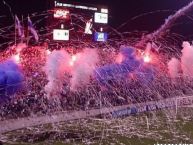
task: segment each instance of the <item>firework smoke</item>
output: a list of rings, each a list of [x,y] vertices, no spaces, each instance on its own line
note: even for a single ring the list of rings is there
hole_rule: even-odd
[[[0,104],[9,99],[11,95],[13,95],[17,92],[22,88],[22,83],[24,79],[23,76],[23,74],[19,67],[14,61],[10,60],[3,61],[5,62],[0,63]]]
[[[62,50],[58,51],[54,51],[49,55],[48,56],[45,68],[44,67],[49,82],[48,83],[45,87],[45,91],[47,92],[49,98],[49,96],[57,95],[63,88],[63,85],[66,80],[65,79],[65,74],[69,74],[71,76],[70,80],[70,84],[71,90],[75,90],[78,87],[84,85],[88,83],[93,73],[93,71],[98,61],[98,55],[96,50],[92,49],[86,49],[82,52],[77,54],[72,56],[72,58],[66,51]]]
[[[178,59],[174,58],[173,58],[168,62],[168,66],[169,74],[171,78],[175,78],[179,76],[180,65],[180,61]]]
[[[69,71],[69,63],[70,57],[68,53],[66,51],[62,50],[58,51],[59,50],[55,50],[49,55],[48,55],[45,67],[44,69],[46,73],[48,81],[48,83],[45,87],[45,91],[47,92],[48,96],[49,97],[55,94],[56,95],[62,89],[64,78],[64,73],[67,71]]]
[[[182,69],[184,77],[192,77],[193,71],[193,46],[188,42],[183,42],[182,48],[183,47],[182,51],[181,64]]]
[[[182,16],[183,16],[191,10],[193,9],[193,1],[191,2],[190,3],[179,10],[173,15],[171,15],[166,19],[164,24],[157,30],[152,33],[148,34],[144,37],[143,38],[143,39],[135,45],[138,47],[144,46],[147,42],[154,40],[152,39],[157,39],[167,34],[165,33],[171,28],[173,23],[179,18]]]
[[[96,65],[99,61],[99,59],[97,51],[94,49],[90,49],[86,48],[82,53],[77,54],[77,60],[74,65],[72,72],[71,87],[72,90],[76,89],[75,88],[86,84],[89,83],[90,78],[93,74],[94,68],[95,70]]]

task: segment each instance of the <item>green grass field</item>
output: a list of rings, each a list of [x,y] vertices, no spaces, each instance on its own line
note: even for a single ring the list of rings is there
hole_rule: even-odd
[[[1,141],[6,145],[46,145],[88,145],[99,145],[97,144],[106,145],[152,145],[158,143],[173,143],[177,144],[184,143],[193,143],[193,108],[183,108],[183,109],[178,110],[177,116],[175,110],[168,110],[149,113],[139,115],[116,119],[94,119],[92,118],[67,122],[63,122],[55,124],[48,124],[35,127],[31,128],[27,128],[11,132],[1,135]]]

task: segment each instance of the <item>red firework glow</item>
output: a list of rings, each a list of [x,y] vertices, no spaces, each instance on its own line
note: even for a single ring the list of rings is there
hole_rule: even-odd
[[[14,54],[13,59],[14,61],[19,64],[20,62],[20,54],[19,53],[15,55]]]
[[[74,54],[72,57],[72,61],[74,62],[78,59],[77,58]]]
[[[50,55],[51,53],[51,51],[50,50],[46,50],[47,55]]]
[[[77,59],[77,57],[78,56],[74,55],[71,57],[70,64],[69,62],[70,66],[73,66]]]
[[[152,60],[151,59],[149,54],[145,54],[143,60],[144,58],[144,62],[148,63]]]
[[[124,58],[122,54],[118,54],[117,59],[116,57],[116,62],[120,64],[120,62],[121,64]]]

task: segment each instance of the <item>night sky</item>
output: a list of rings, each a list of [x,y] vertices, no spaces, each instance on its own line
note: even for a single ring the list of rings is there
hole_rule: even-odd
[[[152,31],[158,28],[162,24],[164,23],[165,18],[172,14],[177,10],[188,4],[192,0],[78,0],[71,0],[74,1],[83,3],[96,4],[108,6],[110,14],[110,25],[114,27],[114,28],[118,28],[122,23],[128,22],[118,30],[122,31],[132,31],[136,30],[143,31]],[[5,0],[11,7],[13,13],[18,15],[18,16],[30,14],[34,12],[38,12],[46,10],[46,0]],[[193,21],[187,18],[183,18],[183,20],[179,21],[173,29],[173,31],[176,31],[180,33],[188,34],[192,31],[193,32]],[[0,0],[0,4],[1,8],[0,10],[1,16],[4,15],[10,18],[0,18],[0,26],[4,26],[4,25],[12,22],[11,17],[9,10],[7,6],[3,4],[3,0]],[[150,14],[142,16],[132,20],[132,18],[144,13],[149,13],[147,12],[155,12],[155,13]],[[155,11],[161,10],[162,12],[156,12]],[[166,11],[162,11],[163,10],[168,10]],[[192,13],[188,14],[191,15]]]

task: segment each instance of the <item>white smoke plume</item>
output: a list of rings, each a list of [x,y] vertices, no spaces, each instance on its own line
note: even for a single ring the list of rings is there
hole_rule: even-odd
[[[152,33],[148,34],[141,39],[142,40],[135,45],[138,46],[142,46],[148,42],[148,41],[152,41],[153,39],[157,39],[161,37],[162,37],[167,34],[168,30],[170,30],[170,29],[176,21],[177,20],[181,17],[185,15],[190,11],[193,9],[193,1],[191,1],[191,2],[182,8],[175,12],[175,14],[171,15],[166,19],[165,18],[165,22],[162,26],[161,24],[161,27]]]
[[[182,46],[183,47],[182,51],[181,64],[182,69],[184,77],[193,77],[193,47],[190,43],[185,41]]]
[[[45,86],[45,90],[48,96],[49,97],[57,94],[62,89],[64,78],[64,74],[69,71],[69,65],[70,57],[68,53],[66,51],[62,50],[58,51],[59,50],[54,50],[47,58],[46,64],[44,68],[47,76],[48,81],[49,81],[47,85]]]
[[[97,63],[98,63],[99,59],[97,51],[94,49],[90,49],[86,48],[82,53],[77,54],[77,60],[74,65],[72,73],[71,86],[71,90],[73,90],[80,86],[85,85],[88,83],[89,83],[90,77],[91,77],[93,73]]]
[[[174,15],[170,15],[165,21],[165,22],[158,30],[153,33],[152,32],[152,37],[159,37],[160,35],[163,36],[166,32],[168,30],[172,27],[172,25],[176,20],[182,16],[183,16],[191,10],[193,9],[193,1],[191,2],[187,5],[177,11],[176,12]]]
[[[168,67],[169,73],[171,78],[175,78],[179,76],[180,66],[180,61],[178,59],[174,58],[172,58],[168,63]]]
[[[62,50],[58,51],[56,50],[51,53],[47,58],[46,64],[44,68],[46,75],[47,75],[48,83],[45,87],[45,90],[48,96],[48,98],[51,96],[55,96],[62,91],[64,82],[65,82],[65,75],[66,73],[70,75],[71,77],[69,81],[71,90],[74,90],[79,87],[85,85],[90,82],[90,77],[91,77],[94,71],[95,67],[98,62],[98,54],[96,50],[94,49],[84,49],[84,51],[75,55],[71,56],[66,51]]]

